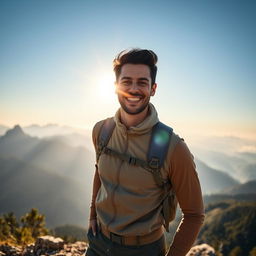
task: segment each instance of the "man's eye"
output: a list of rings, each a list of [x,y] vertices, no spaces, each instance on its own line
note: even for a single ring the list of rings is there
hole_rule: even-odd
[[[147,83],[145,82],[139,82],[138,85],[142,87],[148,86],[147,85]]]
[[[127,86],[128,85],[131,83],[128,81],[123,81],[122,84],[123,85]]]

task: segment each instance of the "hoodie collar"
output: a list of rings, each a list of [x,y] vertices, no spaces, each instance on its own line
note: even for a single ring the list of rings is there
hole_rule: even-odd
[[[139,124],[137,126],[133,126],[128,129],[127,129],[123,123],[121,123],[120,114],[120,108],[119,108],[114,117],[114,122],[115,120],[117,129],[124,133],[141,135],[149,132],[156,123],[159,122],[158,115],[156,110],[152,103],[149,103],[149,113],[147,117]]]

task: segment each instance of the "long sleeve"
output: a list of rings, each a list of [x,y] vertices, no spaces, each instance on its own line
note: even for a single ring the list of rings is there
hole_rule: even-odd
[[[90,216],[89,218],[90,220],[95,219],[97,218],[96,207],[95,208],[95,203],[98,192],[101,185],[101,182],[99,177],[97,165],[95,165],[96,169],[95,170],[93,182],[93,186],[91,203],[90,208]],[[94,127],[92,133],[92,140],[94,145],[95,151],[96,153],[97,147],[97,139],[100,128],[101,127],[101,123],[99,121]]]
[[[94,173],[93,188],[92,197],[90,209],[90,216],[89,218],[90,220],[98,218],[97,217],[97,215],[95,206],[95,202],[98,191],[101,185],[101,183],[98,172],[97,168],[96,166],[95,175]]]
[[[204,209],[202,196],[200,184],[196,170],[193,156],[190,152],[186,144],[182,141],[177,144],[177,145],[172,155],[171,160],[170,167],[170,171],[169,175],[181,209],[183,214],[183,218],[176,232],[172,245],[171,245],[167,255],[170,256],[184,256],[189,251],[196,239],[204,220]]]

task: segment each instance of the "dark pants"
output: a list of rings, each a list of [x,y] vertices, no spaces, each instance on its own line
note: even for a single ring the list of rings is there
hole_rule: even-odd
[[[127,245],[121,245],[117,243],[113,242],[102,234],[101,232],[98,232],[96,236],[94,237],[92,233],[92,230],[90,229],[87,235],[89,243],[89,246],[87,250],[85,255],[88,256],[164,256],[165,254],[165,240],[164,235],[158,240],[152,243],[144,245],[136,246],[138,245],[133,246]]]

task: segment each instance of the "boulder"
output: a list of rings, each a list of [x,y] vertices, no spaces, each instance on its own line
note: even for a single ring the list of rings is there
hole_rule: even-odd
[[[50,254],[48,253],[55,254],[53,253],[62,250],[64,247],[64,243],[63,239],[59,238],[56,238],[52,236],[42,236],[37,238],[34,248],[34,253],[35,255]]]
[[[189,252],[188,252],[186,256],[216,256],[214,248],[210,246],[207,244],[199,244],[201,245],[197,245],[191,248]]]

